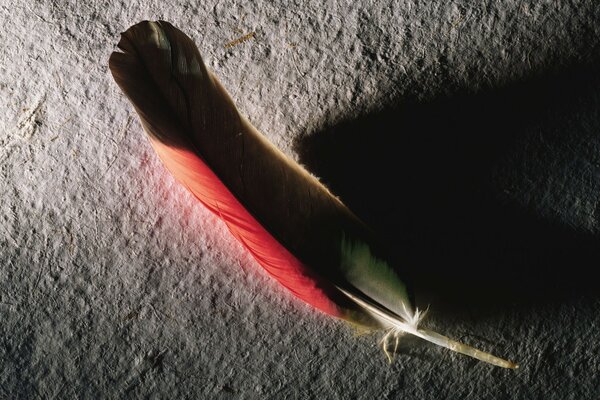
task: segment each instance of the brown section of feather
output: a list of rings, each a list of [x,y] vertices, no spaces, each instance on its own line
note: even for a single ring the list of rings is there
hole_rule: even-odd
[[[168,23],[160,21],[160,25],[172,51],[159,50],[148,38],[153,30],[147,22],[136,25],[124,33],[119,46],[126,54],[114,53],[109,63],[116,80],[132,100],[151,133],[157,134],[157,138],[167,144],[193,147],[247,209],[279,240],[305,263],[317,267],[320,273],[329,277],[329,271],[339,263],[339,244],[342,230],[371,243],[370,233],[354,215],[314,177],[272,145],[251,124],[241,117],[227,92],[205,67],[194,43],[184,34]],[[147,88],[148,82],[141,72],[131,73],[131,68],[144,68],[156,87],[149,91],[158,90],[163,96],[150,95]],[[179,124],[168,123],[168,113],[174,113]],[[140,77],[134,82],[122,80],[123,75]],[[191,66],[197,61],[200,73],[190,73]],[[169,132],[168,137],[158,136],[162,132]],[[155,97],[167,99],[167,103],[158,101]],[[178,62],[178,68],[173,68],[173,64]],[[183,68],[183,59],[188,66]]]

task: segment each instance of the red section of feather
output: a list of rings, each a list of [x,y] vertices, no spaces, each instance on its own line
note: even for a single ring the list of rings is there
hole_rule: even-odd
[[[269,233],[242,205],[205,163],[202,159],[190,151],[168,146],[156,140],[151,138],[151,143],[168,170],[185,186],[208,208],[225,222],[232,234],[244,245],[263,268],[283,285],[299,298],[324,312],[337,317],[342,317],[342,313],[336,304],[331,301],[318,283],[316,278],[310,274],[306,266],[294,256]]]

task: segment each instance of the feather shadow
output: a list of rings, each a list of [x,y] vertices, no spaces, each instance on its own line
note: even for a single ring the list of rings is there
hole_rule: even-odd
[[[408,279],[417,294],[417,303],[452,312],[468,305],[490,312],[511,305],[521,306],[552,303],[585,296],[598,296],[592,275],[600,260],[600,204],[598,196],[600,183],[600,84],[597,62],[474,94],[460,93],[427,103],[402,102],[370,114],[344,120],[298,140],[295,145],[301,161],[386,240],[398,263],[411,271]],[[583,202],[587,204],[586,225],[577,218],[583,213],[573,209]]]

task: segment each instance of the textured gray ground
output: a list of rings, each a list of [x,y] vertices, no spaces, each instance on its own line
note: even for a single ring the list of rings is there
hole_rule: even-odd
[[[231,0],[160,2],[46,2],[0,0],[0,398],[304,398],[597,399],[600,395],[600,298],[592,273],[598,269],[600,218],[600,80],[600,8],[595,1],[376,1],[238,2]],[[227,233],[226,228],[171,179],[151,149],[132,110],[108,74],[107,60],[122,30],[143,19],[166,19],[188,33],[248,118],[285,152],[304,163],[398,248],[399,258],[410,267],[419,305],[432,304],[426,326],[520,362],[519,371],[501,370],[411,339],[405,340],[393,365],[388,365],[374,335],[356,337],[351,328],[303,305],[273,282]],[[253,31],[254,38],[227,49],[223,45]]]

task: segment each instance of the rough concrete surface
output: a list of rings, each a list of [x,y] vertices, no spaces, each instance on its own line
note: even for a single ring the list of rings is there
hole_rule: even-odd
[[[600,257],[600,8],[595,0],[545,1],[232,1],[0,1],[0,398],[93,398],[576,399],[600,398],[600,299],[596,278]],[[418,305],[431,307],[424,325],[522,364],[518,371],[499,369],[407,337],[390,366],[378,345],[379,334],[359,336],[346,324],[322,315],[296,300],[265,274],[218,221],[169,176],[151,149],[132,108],[111,79],[106,63],[122,31],[142,19],[166,19],[190,35],[243,112],[271,141],[318,176],[398,250],[399,260],[410,267]],[[224,45],[250,33],[255,35],[228,48]]]

